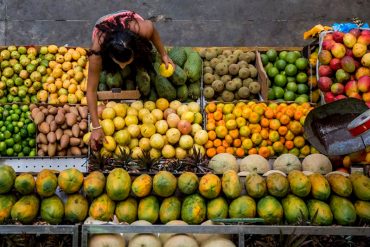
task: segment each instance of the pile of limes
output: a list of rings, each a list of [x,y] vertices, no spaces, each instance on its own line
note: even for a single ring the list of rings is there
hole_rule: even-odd
[[[0,106],[0,156],[20,157],[29,156],[33,157],[37,155],[36,148],[36,126],[29,117],[31,113],[28,105],[20,105],[15,104],[11,105],[6,105]]]
[[[308,77],[306,72],[308,67],[308,60],[302,56],[302,54],[298,51],[284,51],[278,52],[274,49],[270,49],[265,54],[261,54],[261,58],[266,72],[270,80],[268,96],[268,100],[274,100],[295,101],[299,103],[308,102],[309,98],[310,89],[308,85]]]

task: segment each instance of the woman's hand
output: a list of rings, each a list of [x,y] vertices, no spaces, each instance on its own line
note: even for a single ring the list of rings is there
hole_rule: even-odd
[[[102,128],[100,128],[92,130],[90,138],[90,145],[92,149],[92,150],[97,151],[101,148],[99,147],[103,144],[103,140],[105,143],[105,136],[103,131]]]
[[[166,54],[162,56],[162,60],[164,64],[165,62],[165,68],[167,69],[169,64],[171,64],[175,70],[176,66],[170,57]]]

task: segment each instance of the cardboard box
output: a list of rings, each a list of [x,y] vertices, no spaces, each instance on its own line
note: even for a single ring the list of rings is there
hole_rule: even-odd
[[[110,91],[99,91],[97,92],[98,100],[136,100],[140,99],[141,94],[140,94],[139,90],[123,90],[119,88],[114,88]]]

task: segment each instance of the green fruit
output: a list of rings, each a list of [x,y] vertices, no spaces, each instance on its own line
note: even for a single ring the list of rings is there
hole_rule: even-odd
[[[279,54],[279,58],[283,60],[285,60],[288,52],[286,51],[281,51]]]
[[[267,71],[267,73],[270,78],[274,78],[275,76],[279,74],[279,70],[275,67],[270,67]]]
[[[269,68],[274,67],[272,63],[270,62],[269,61],[265,67],[264,66],[265,71],[268,71]]]
[[[306,84],[298,84],[297,87],[298,90],[297,91],[298,94],[307,94],[309,91],[308,85]]]
[[[281,74],[279,74],[275,76],[274,79],[274,84],[279,87],[284,87],[286,85],[287,81],[286,76]]]
[[[285,59],[288,62],[286,63],[294,64],[297,59],[299,55],[295,52],[289,51],[291,52],[288,52]]]
[[[267,51],[266,54],[270,62],[274,62],[275,61],[277,57],[277,53],[276,50],[272,49],[271,49]]]
[[[276,99],[283,99],[284,95],[285,92],[283,91],[285,90],[280,87],[274,87],[273,89],[275,96]]]
[[[288,90],[292,92],[296,92],[298,89],[298,87],[296,83],[294,82],[288,82],[286,88]]]
[[[266,66],[268,64],[269,60],[268,56],[265,54],[261,54],[261,58],[263,66]]]
[[[287,64],[285,60],[280,59],[276,61],[275,66],[277,69],[281,71],[284,70]]]
[[[299,104],[307,102],[309,101],[308,98],[308,97],[306,94],[307,97],[306,97],[302,95],[301,95],[299,96],[295,99],[296,104],[297,103],[301,103]]]
[[[295,93],[291,91],[287,90],[286,92],[285,90],[284,96],[284,100],[287,101],[294,101],[296,97]]]
[[[36,133],[36,125],[33,123],[31,123],[27,125],[27,130],[30,136],[31,135],[32,135]]]
[[[270,100],[274,100],[275,98],[275,94],[273,89],[271,88],[269,88],[268,91],[268,99]]]
[[[290,82],[296,82],[296,78],[295,77],[287,76],[287,80],[288,84]]]
[[[305,70],[307,68],[308,64],[308,62],[306,58],[298,58],[295,62],[296,67],[300,70]]]
[[[297,83],[306,83],[308,79],[307,74],[304,72],[299,72],[296,77]]]
[[[295,76],[297,73],[297,68],[296,66],[292,64],[288,64],[285,68],[285,72],[287,76]]]

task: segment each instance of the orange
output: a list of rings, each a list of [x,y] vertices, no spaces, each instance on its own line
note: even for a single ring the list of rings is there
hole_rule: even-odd
[[[236,151],[236,156],[239,157],[244,157],[245,153],[244,149],[240,148],[237,148]]]
[[[305,139],[301,136],[296,136],[293,141],[295,146],[295,147],[300,148],[304,146],[305,144]]]
[[[272,146],[272,148],[273,148],[275,152],[280,153],[284,150],[284,145],[279,141],[275,142],[274,142]]]
[[[343,166],[347,168],[349,168],[352,164],[352,160],[351,162],[350,155],[349,157],[348,155],[344,157],[343,160]]]
[[[249,127],[247,126],[243,126],[241,127],[239,133],[240,131],[240,136],[244,137],[248,137],[250,135],[251,131]]]
[[[294,116],[294,110],[290,108],[287,108],[285,112],[285,114],[289,116],[291,118],[295,117]]]
[[[270,140],[265,140],[267,141],[267,145],[270,146],[273,144]]]
[[[246,119],[249,119],[249,117],[252,111],[249,107],[248,109],[248,106],[244,106],[242,109],[242,117]]]
[[[212,113],[216,111],[217,107],[215,103],[213,102],[209,103],[206,107],[206,112],[208,113]]]
[[[302,118],[300,117],[303,117],[303,112],[301,111],[296,111],[294,114],[294,119],[298,121]]]
[[[212,130],[208,132],[208,139],[212,141],[216,139],[217,135],[216,137],[216,132]]]
[[[239,137],[239,133],[238,129],[233,129],[235,130],[231,130],[230,129],[229,134],[233,139],[235,139]]]
[[[292,121],[289,125],[289,129],[291,130],[293,134],[297,135],[301,133],[303,129],[301,124],[297,121]]]
[[[252,148],[253,147],[253,143],[251,139],[246,139],[242,141],[242,147],[246,150],[248,150]]]
[[[269,137],[269,133],[268,129],[264,128],[260,131],[260,133],[261,135],[264,140],[268,139]]]
[[[258,153],[256,148],[252,148],[248,150],[248,153],[249,155],[256,154]]]
[[[258,154],[265,158],[268,158],[270,155],[270,149],[266,147],[260,147],[258,151]]]
[[[258,124],[250,124],[249,127],[251,131],[251,133],[259,133],[261,130],[262,129],[260,125]]]
[[[233,105],[235,104],[229,103],[227,105],[226,103],[223,107],[222,112],[225,114],[229,114],[233,112],[235,106]]]
[[[238,128],[240,128],[246,125],[247,123],[246,119],[242,117],[238,117],[236,120],[236,121]]]
[[[225,148],[230,146],[228,142],[225,140],[222,141],[222,146],[225,147]]]
[[[257,133],[253,133],[251,139],[254,144],[258,145],[262,142],[262,138],[261,134]]]
[[[262,140],[262,141],[259,145],[259,147],[266,147],[268,145],[267,140]]]
[[[293,141],[287,141],[285,142],[285,146],[288,150],[292,150],[290,149],[294,148],[294,144]]]
[[[222,145],[222,141],[219,139],[217,139],[213,141],[213,143],[214,147],[218,147]]]
[[[236,106],[233,111],[233,113],[237,118],[242,116],[242,106]]]
[[[214,147],[213,146],[213,142],[210,140],[208,140],[204,147],[207,149]]]
[[[238,148],[239,147],[240,147],[242,143],[241,139],[234,139],[233,142],[233,146]]]
[[[300,150],[301,155],[307,156],[308,154],[309,156],[311,149],[310,151],[310,146],[308,145],[304,145],[306,146],[303,146]]]
[[[283,137],[281,136],[279,140],[280,142],[284,144],[285,142],[285,137]]]
[[[258,104],[254,106],[253,111],[259,114],[259,115],[263,115],[264,113],[264,109],[263,105],[259,104]]]
[[[225,121],[224,120],[221,120],[217,121],[217,126],[225,126]]]
[[[288,141],[292,141],[294,139],[294,135],[289,129],[286,135],[285,134],[285,139]]]
[[[278,133],[283,136],[286,135],[287,131],[288,133],[288,128],[285,126],[280,126],[278,130]]]
[[[214,118],[216,121],[221,120],[223,116],[222,112],[218,111],[215,111],[214,114]]]
[[[260,122],[260,125],[263,127],[269,127],[269,123],[270,123],[268,119],[266,118],[262,118]]]
[[[225,153],[226,149],[225,151],[225,147],[221,146],[217,147],[216,150],[217,154],[224,153]]]
[[[222,138],[221,139],[225,137],[228,133],[228,131],[226,127],[224,126],[217,126],[215,131],[218,138]]]
[[[235,120],[236,119],[235,115],[230,113],[231,114],[224,114],[224,119],[226,122],[230,120]]]
[[[271,142],[276,142],[280,140],[280,137],[278,131],[274,130],[270,131],[270,132],[268,137]]]
[[[284,125],[285,125],[289,124],[290,120],[290,117],[288,115],[284,114],[282,114],[279,119],[281,124]]]
[[[235,120],[233,119],[229,119],[231,120],[227,120],[226,124],[226,128],[229,130],[233,130],[237,128],[237,124]]]
[[[207,118],[208,120],[213,119],[214,119],[214,114],[212,113],[207,113]]]
[[[274,117],[275,113],[274,115],[274,110],[270,109],[272,108],[267,108],[264,113],[264,116],[269,119],[275,118]]]
[[[234,152],[234,148],[230,147],[227,147],[226,149],[226,153],[232,154],[233,156]]]
[[[156,102],[156,108],[161,110],[164,111],[169,107],[169,103],[167,99],[163,98],[159,98]]]
[[[216,149],[214,148],[209,148],[211,149],[207,149],[206,153],[209,158],[211,158],[217,154]]]
[[[225,142],[229,144],[229,145],[233,143],[233,139],[229,134],[225,136],[225,140],[223,141],[227,141]]]
[[[268,148],[270,152],[270,156],[274,156],[275,154],[275,152],[271,145],[266,147]]]
[[[222,112],[224,105],[223,103],[217,103],[217,107],[216,108],[218,109],[215,109]]]
[[[283,114],[284,116],[283,112],[277,112],[275,115],[275,117],[276,119],[280,119]]]
[[[260,116],[259,114],[255,112],[251,112],[248,119],[250,123],[255,124],[259,122],[260,120]]]
[[[269,128],[273,130],[278,130],[281,125],[279,120],[275,119],[271,119],[273,120],[270,120]]]

